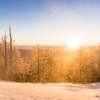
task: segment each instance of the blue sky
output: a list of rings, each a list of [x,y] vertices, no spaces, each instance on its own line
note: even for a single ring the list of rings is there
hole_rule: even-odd
[[[16,44],[62,44],[67,44],[67,40],[72,37],[78,37],[82,40],[82,44],[92,44],[100,42],[100,0],[0,0],[0,37],[2,37],[4,33],[5,29],[6,31],[8,30],[8,26],[9,24],[12,26],[13,36],[16,41]]]

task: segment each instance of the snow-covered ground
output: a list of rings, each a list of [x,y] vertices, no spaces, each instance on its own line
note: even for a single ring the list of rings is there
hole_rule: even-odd
[[[0,82],[0,100],[100,100],[100,83],[84,84],[86,85],[78,84],[64,83],[48,84],[39,84],[25,83],[21,83],[5,82]]]

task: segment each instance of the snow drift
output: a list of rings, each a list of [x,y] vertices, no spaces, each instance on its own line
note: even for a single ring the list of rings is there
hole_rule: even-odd
[[[56,83],[43,84],[35,83],[37,84],[33,83],[35,84],[29,83],[21,83],[5,82],[0,82],[0,100],[100,100],[100,83],[84,84],[79,84],[63,83]]]

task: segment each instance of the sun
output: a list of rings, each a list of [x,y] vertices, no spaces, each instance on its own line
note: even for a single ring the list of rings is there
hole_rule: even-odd
[[[68,39],[67,42],[69,48],[71,49],[75,49],[79,48],[79,47],[81,44],[81,38],[79,37],[72,37]]]

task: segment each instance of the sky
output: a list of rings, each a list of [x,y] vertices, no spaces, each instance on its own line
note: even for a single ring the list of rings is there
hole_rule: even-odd
[[[74,38],[80,38],[81,42],[81,44],[95,44],[100,42],[100,0],[0,0],[0,37],[2,37],[3,36],[5,31],[8,32],[8,26],[11,25],[12,31],[13,34],[12,34],[16,44],[66,44],[67,46],[67,41],[70,40],[72,40]]]

